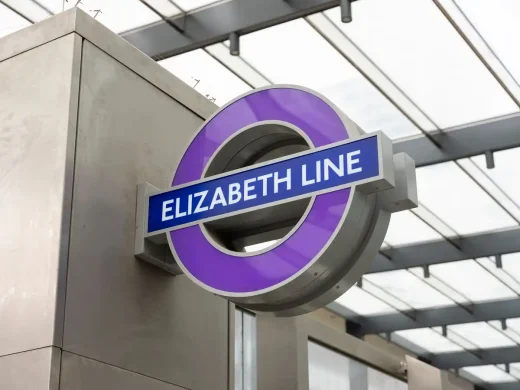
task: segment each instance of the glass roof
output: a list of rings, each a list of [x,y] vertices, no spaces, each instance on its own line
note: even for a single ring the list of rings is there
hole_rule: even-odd
[[[392,246],[411,244],[419,242],[438,240],[442,238],[441,234],[435,230],[422,220],[410,211],[405,211],[392,215],[389,228],[385,240],[386,243]],[[403,231],[407,231],[407,234],[403,234]]]
[[[505,370],[493,365],[485,365],[487,366],[482,366],[466,367],[461,370],[461,376],[467,373],[474,377],[478,378],[482,382],[491,383],[512,382],[517,381],[515,377],[507,373]]]
[[[0,3],[0,37],[4,36],[23,28],[32,24],[29,21],[5,6]]]
[[[448,326],[448,338],[451,339],[451,333],[464,338],[471,343],[475,345],[478,349],[516,346],[515,342],[498,330],[494,328],[489,324],[484,322],[479,322],[477,323],[471,323],[452,325]]]
[[[41,4],[55,14],[60,12],[77,6],[85,11],[116,33],[120,33],[135,28],[161,20],[160,16],[138,0],[64,0],[38,0]]]
[[[317,90],[333,102],[366,132],[382,130],[391,138],[416,137],[518,112],[520,104],[520,56],[514,48],[519,31],[520,3],[516,0],[498,0],[494,3],[471,0],[418,1],[414,0],[361,0],[353,3],[353,23],[341,24],[337,8],[240,36],[240,56],[230,56],[229,42],[225,41],[170,58],[162,59],[159,63],[202,95],[221,106],[244,92],[273,83],[296,84]],[[393,248],[447,239],[455,249],[462,238],[476,234],[520,227],[520,181],[516,180],[520,158],[520,147],[494,152],[495,169],[488,169],[483,155],[416,169],[420,206],[414,210],[393,214],[385,240],[385,253],[391,256]],[[493,256],[447,263],[430,265],[427,272],[421,267],[365,275],[362,281],[338,299],[337,303],[360,316],[370,316],[516,299],[520,296],[520,253],[505,253],[498,264]],[[185,12],[196,12],[201,7],[219,6],[216,0],[80,0],[1,0],[0,5],[0,37],[77,5],[116,33],[139,28]],[[429,353],[449,353],[465,349],[496,348],[520,345],[520,319],[507,319],[507,329],[500,320],[447,326],[444,337],[440,327],[398,331],[395,338]],[[460,370],[474,379],[490,383],[520,379],[520,366],[510,365],[510,374],[501,366],[468,367]],[[251,251],[263,249],[266,243],[245,248]]]
[[[182,13],[182,11],[176,4],[169,0],[141,0],[146,4],[151,7],[161,15],[165,17],[171,17]]]
[[[516,293],[495,277],[484,267],[472,260],[464,260],[455,262],[430,266],[430,273],[448,285],[455,286],[457,291],[473,302],[496,300],[517,297]],[[466,276],[471,274],[471,280]],[[481,286],[486,286],[485,290]]]
[[[429,328],[418,328],[409,330],[397,331],[396,334],[402,338],[423,349],[435,353],[444,353],[462,351],[463,349],[461,346],[444,337],[433,329]]]
[[[460,235],[466,235],[494,229],[516,226],[517,222],[474,181],[454,162],[450,162],[417,169],[417,184],[420,195],[420,202],[452,228]]]
[[[483,176],[504,194],[502,198],[500,198],[500,202],[507,205],[507,208],[517,219],[520,202],[520,182],[510,179],[518,173],[517,166],[520,156],[520,148],[515,148],[494,153],[495,168],[490,170],[486,169],[485,156],[477,156],[470,159],[474,166],[476,166]],[[481,178],[478,180],[484,182],[485,179]]]
[[[186,83],[190,85],[196,90],[220,106],[251,89],[245,82],[238,78],[230,71],[202,49],[200,49],[160,61],[159,63]]]
[[[512,270],[510,265],[515,263],[510,263],[511,255],[507,255],[506,259],[507,267],[498,268],[496,262],[495,258],[480,258],[475,260],[493,275],[517,294],[520,294],[520,282],[519,280],[520,274],[517,274]]]
[[[354,286],[339,298],[336,302],[350,310],[360,315],[366,316],[393,313],[398,312],[388,304],[370,294],[357,286]]]
[[[175,4],[179,7],[184,11],[192,11],[199,8],[207,6],[212,5],[222,0],[174,0]]]
[[[515,112],[518,108],[436,6],[434,2],[427,1],[405,0],[388,1],[384,0],[363,0],[353,4],[354,23],[341,24],[338,8],[325,12],[365,54],[388,75],[403,92],[408,95],[425,114],[440,128],[449,127]]]
[[[395,107],[357,70],[337,51],[305,20],[300,19],[244,36],[241,40],[241,57],[273,83],[294,84],[305,86],[324,94],[345,112],[366,131],[384,130],[391,137],[396,138],[420,133],[418,129]],[[320,68],[327,71],[318,71]]]
[[[48,17],[52,13],[39,3],[32,0],[3,0],[2,3],[5,4],[2,8],[11,8],[12,12],[16,12],[24,19],[31,22],[35,22],[40,21]],[[9,16],[7,16],[2,12],[0,12],[0,26],[3,26],[6,20],[8,20]],[[16,29],[23,28],[21,27],[17,27]],[[24,27],[31,23],[23,26]]]
[[[464,304],[470,303],[470,300],[463,294],[459,290],[452,287],[453,285],[449,284],[432,274],[428,278],[424,277],[426,271],[422,268],[411,268],[408,270],[418,277],[422,278],[423,281],[450,299],[455,303]]]
[[[520,4],[514,0],[499,0],[495,7],[486,7],[486,2],[470,0],[441,0],[440,2],[450,15],[463,30],[486,59],[517,100],[520,96],[520,89],[518,85],[520,74],[520,57],[515,50],[511,50],[510,37],[517,35],[520,30],[517,22],[520,15]]]
[[[229,54],[229,42],[212,45],[206,48],[207,52],[233,72],[252,87],[256,88],[268,85],[272,83],[256,69],[252,66],[241,56],[233,56]]]

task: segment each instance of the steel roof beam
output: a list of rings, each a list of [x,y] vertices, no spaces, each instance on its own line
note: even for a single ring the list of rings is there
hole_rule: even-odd
[[[453,306],[419,310],[382,315],[364,317],[352,315],[347,316],[347,320],[355,324],[355,333],[360,335],[371,334],[391,333],[396,331],[427,327],[433,327],[485,321],[499,320],[516,317],[520,317],[520,298],[488,302],[475,304],[464,306]],[[334,308],[329,306],[335,312]]]
[[[394,142],[394,153],[404,152],[410,155],[415,161],[417,167],[425,166],[483,154],[512,148],[520,147],[520,115],[516,114],[444,130],[440,132],[430,133],[431,137],[438,144],[440,148],[424,135],[411,137]]]
[[[518,390],[520,387],[520,383],[518,382],[507,382],[505,383],[485,384],[477,384],[475,390],[480,390],[478,389],[487,390]]]
[[[472,366],[491,365],[513,363],[520,361],[520,346],[510,347],[498,348],[479,350],[437,354],[426,357],[426,361],[432,365],[440,369],[459,369],[465,367]]]
[[[158,60],[208,46],[229,39],[230,34],[235,33],[239,36],[339,6],[339,0],[301,0],[295,1],[263,0],[262,7],[258,7],[258,0],[229,0],[184,14],[121,34],[123,38],[154,59]],[[408,154],[415,160],[418,167],[484,154],[520,146],[520,115],[512,115],[429,133],[429,137],[422,135],[407,138],[394,143],[395,153],[404,152]],[[435,140],[436,146],[431,139]]]
[[[520,227],[503,230],[498,230],[454,239],[451,243],[444,239],[435,241],[391,248],[383,250],[377,255],[372,265],[370,273],[387,271],[417,267],[475,258],[500,255],[515,252],[520,252]]]
[[[340,0],[262,0],[262,7],[258,7],[258,0],[230,0],[221,2],[196,10],[120,34],[123,38],[154,59],[162,59],[228,40],[231,34],[243,35],[339,6]],[[511,115],[429,133],[429,137],[423,135],[407,138],[394,143],[395,152],[405,152],[411,156],[419,167],[487,153],[520,146],[520,115]],[[440,147],[436,146],[429,138],[433,139]]]
[[[303,17],[335,7],[339,5],[340,0],[262,0],[260,6],[258,0],[228,0],[197,10],[173,17],[167,21],[163,21],[146,26],[121,34],[123,38],[154,59],[160,59],[183,53],[227,40],[231,33],[236,33],[240,36],[272,26]]]

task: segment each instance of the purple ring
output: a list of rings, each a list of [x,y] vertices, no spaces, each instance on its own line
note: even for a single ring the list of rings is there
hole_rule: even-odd
[[[327,245],[341,222],[350,194],[350,189],[344,189],[318,195],[301,225],[279,245],[266,252],[246,257],[236,256],[218,250],[206,238],[199,224],[170,232],[170,241],[178,260],[190,276],[207,288],[220,294],[237,296],[250,295],[271,289],[303,272]],[[307,91],[291,87],[275,87],[267,89],[253,91],[224,107],[204,124],[187,149],[180,162],[172,183],[175,186],[201,179],[206,166],[220,145],[243,128],[262,121],[273,120],[287,122],[299,128],[309,137],[316,148],[349,138],[348,130],[335,109],[328,103],[319,97]]]

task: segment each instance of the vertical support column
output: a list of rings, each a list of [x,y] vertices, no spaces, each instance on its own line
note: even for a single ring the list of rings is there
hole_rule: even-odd
[[[408,356],[406,358],[408,374],[408,390],[474,390],[474,386],[470,383],[462,379],[455,376],[449,372],[440,370],[432,366]]]
[[[71,33],[61,36],[57,26],[54,30],[38,30],[31,36],[30,28],[0,39],[0,146],[0,390],[58,390],[64,317],[65,292],[72,200],[73,176],[73,164],[75,157],[76,122],[82,41],[77,34]],[[60,21],[60,27],[73,23],[65,15]],[[49,42],[42,41],[49,36],[55,37]]]
[[[243,383],[244,385],[243,390],[257,390],[257,346],[256,323],[256,316],[248,312],[243,312],[242,315],[243,320],[242,324],[243,328]]]
[[[368,367],[365,365],[355,360],[351,359],[349,361],[349,367],[348,371],[349,375],[349,383],[350,385],[349,390],[368,390]]]
[[[228,302],[228,377],[228,390],[242,390],[237,384],[240,380],[242,376],[240,359],[242,355],[241,334],[242,319],[240,315],[236,310],[236,306],[232,302]]]
[[[308,339],[300,317],[288,318],[275,318],[264,316],[257,316],[257,390],[264,390],[280,389],[289,390],[309,390],[308,365]]]

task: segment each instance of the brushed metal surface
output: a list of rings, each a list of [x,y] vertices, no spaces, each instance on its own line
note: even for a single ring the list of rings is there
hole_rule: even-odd
[[[55,345],[61,345],[63,290],[68,243],[72,189],[77,97],[77,90],[79,69],[80,39],[76,34],[71,34],[4,61],[0,62],[0,290],[0,356]]]
[[[228,381],[228,302],[206,292],[191,282],[184,276],[172,277],[159,269],[137,260],[133,257],[137,184],[146,181],[160,188],[168,187],[175,166],[188,141],[203,120],[90,43],[84,42],[72,223],[64,338],[64,350],[191,389],[226,389]]]
[[[276,318],[260,315],[256,317],[257,351],[257,390],[270,390],[274,389],[295,390],[309,390],[308,361],[308,336],[302,322],[305,318],[304,316],[289,318]]]
[[[0,41],[0,61],[2,61],[33,49],[74,32],[76,18],[75,13],[69,11],[62,13],[58,16],[49,18],[28,27],[24,28],[4,37]]]
[[[62,357],[61,376],[60,390],[144,390],[185,390],[183,388],[173,385],[119,368],[66,352],[64,352]]]
[[[0,357],[0,388],[3,390],[58,390],[59,382],[59,373],[61,352],[58,348],[50,347]]]

